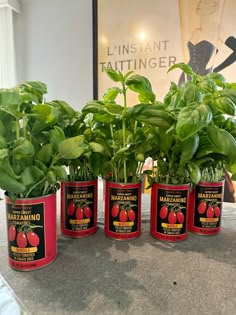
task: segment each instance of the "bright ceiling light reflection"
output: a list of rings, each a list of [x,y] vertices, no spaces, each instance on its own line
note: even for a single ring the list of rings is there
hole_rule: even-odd
[[[146,39],[147,39],[147,33],[144,31],[140,31],[138,34],[138,38],[142,41]]]
[[[99,39],[99,41],[102,43],[100,44],[107,45],[108,41],[107,37],[105,35],[101,35]]]

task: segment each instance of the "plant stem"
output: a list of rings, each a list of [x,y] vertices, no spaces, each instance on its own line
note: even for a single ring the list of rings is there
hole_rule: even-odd
[[[38,182],[30,188],[26,195],[26,198],[28,198],[28,197],[34,188],[41,184],[45,181],[47,177],[42,178],[39,182]]]
[[[127,108],[127,103],[126,90],[124,82],[122,83],[123,87],[124,104],[123,118],[122,121],[123,138],[123,146],[125,149],[126,145],[126,121],[125,116]],[[124,182],[127,183],[127,176],[126,161],[126,157],[124,157]]]
[[[125,135],[126,129],[125,120],[123,117],[122,127],[123,125],[123,147],[126,147],[126,142]],[[124,182],[127,183],[127,177],[126,162],[126,157],[124,157]]]

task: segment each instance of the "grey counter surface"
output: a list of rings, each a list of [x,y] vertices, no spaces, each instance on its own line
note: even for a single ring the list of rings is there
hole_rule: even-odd
[[[0,223],[0,273],[4,280],[0,285],[6,290],[6,282],[26,308],[29,314],[55,314],[59,315],[82,314],[145,314],[196,315],[200,314],[215,315],[236,315],[236,204],[224,203],[222,214],[222,231],[216,236],[202,236],[189,233],[187,240],[177,243],[162,242],[152,237],[149,229],[150,195],[142,195],[142,232],[140,237],[131,241],[118,241],[107,238],[104,234],[103,227],[103,196],[101,188],[99,194],[99,229],[94,235],[80,239],[65,238],[61,235],[59,217],[60,209],[58,205],[58,250],[57,259],[51,264],[39,270],[28,272],[13,271],[8,265],[7,258],[7,241],[5,215],[5,202],[1,199],[0,204],[2,215]],[[0,315],[5,315],[4,309],[0,307]],[[15,312],[10,315],[18,314],[15,307]],[[0,191],[1,198],[4,192]]]

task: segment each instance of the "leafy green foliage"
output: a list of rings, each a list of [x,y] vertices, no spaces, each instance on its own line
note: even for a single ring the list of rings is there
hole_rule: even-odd
[[[70,120],[75,118],[77,114],[66,102],[57,100],[52,102],[44,103],[44,94],[47,93],[47,88],[44,83],[37,81],[30,81],[18,85],[11,89],[0,89],[0,188],[7,191],[8,195],[13,201],[17,198],[24,198],[40,196],[55,192],[58,188],[59,182],[67,177],[65,171],[63,158],[60,154],[59,149],[60,145],[65,139],[65,135],[64,131]]]

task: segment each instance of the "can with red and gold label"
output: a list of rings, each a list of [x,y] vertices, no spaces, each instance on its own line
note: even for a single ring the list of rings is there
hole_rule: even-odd
[[[152,187],[151,198],[151,218],[150,231],[152,236],[158,239],[163,241],[176,242],[185,240],[187,237],[187,221],[188,211],[187,213],[188,206],[189,190],[190,184],[174,185],[154,183]]]
[[[105,235],[113,239],[122,240],[128,240],[136,238],[141,234],[141,191],[142,187],[141,182],[137,183],[128,183],[126,184],[110,182],[106,182],[105,189],[105,226],[104,231]]]
[[[28,271],[38,269],[46,266],[55,260],[57,252],[56,220],[56,193],[36,198],[17,199],[14,204],[11,201],[7,195],[5,198],[6,202],[8,241],[8,259],[10,267],[16,270],[23,271]]]
[[[64,182],[61,183],[61,231],[64,236],[79,238],[89,236],[97,231],[97,179],[95,180],[86,181]]]
[[[193,205],[190,210],[189,229],[193,233],[205,235],[210,235],[219,234],[221,227],[221,219],[223,200],[224,185],[224,181],[220,181],[218,182],[200,182],[196,187],[194,192],[193,201]]]

